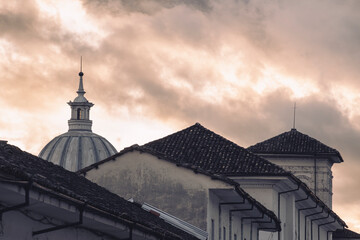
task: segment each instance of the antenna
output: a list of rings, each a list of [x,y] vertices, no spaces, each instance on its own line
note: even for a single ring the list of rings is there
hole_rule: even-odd
[[[295,130],[296,128],[295,129],[296,123],[296,101],[294,102],[294,106],[293,121],[293,128],[291,128]]]

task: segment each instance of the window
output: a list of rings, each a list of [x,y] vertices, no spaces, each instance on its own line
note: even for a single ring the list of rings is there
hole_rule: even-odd
[[[227,228],[223,227],[223,240],[226,240],[226,229]]]
[[[79,120],[83,118],[81,109],[79,107],[77,110],[77,119]]]
[[[237,236],[238,235],[234,234],[234,240],[237,240]]]

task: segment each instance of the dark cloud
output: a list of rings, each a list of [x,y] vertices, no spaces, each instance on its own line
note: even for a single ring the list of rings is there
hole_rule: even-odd
[[[37,19],[37,10],[32,1],[28,1],[22,3],[14,1],[15,5],[17,5],[16,11],[13,9],[0,9],[0,36],[13,35],[17,36],[20,39],[27,37],[29,37],[28,34],[34,31]]]
[[[41,10],[36,1],[11,1],[15,4],[0,9],[0,76],[2,109],[9,111],[22,110],[25,124],[19,127],[26,127],[28,134],[18,137],[28,149],[35,145],[32,141],[44,141],[41,146],[57,133],[48,121],[51,114],[65,123],[68,116],[59,115],[59,104],[66,109],[66,101],[75,98],[78,78],[79,55],[83,55],[84,63],[86,97],[98,106],[103,106],[113,122],[121,121],[116,118],[125,108],[132,115],[158,121],[177,129],[199,122],[214,131],[245,147],[289,130],[292,126],[292,103],[297,100],[297,129],[339,150],[346,162],[335,166],[334,192],[335,204],[343,206],[354,206],[359,198],[356,192],[360,165],[357,160],[360,153],[357,144],[360,137],[359,113],[357,109],[343,106],[357,106],[351,99],[346,101],[347,92],[337,93],[344,88],[353,93],[359,91],[360,61],[359,41],[360,37],[360,1],[304,1],[252,0],[248,1],[230,0],[152,0],[148,1],[82,0],[85,14],[79,10],[73,14],[84,17],[85,26],[80,27],[64,26],[60,14],[48,15]],[[306,84],[310,84],[300,97],[294,93]],[[1,128],[11,124],[0,118]],[[286,84],[286,80],[298,83],[297,87]],[[113,130],[120,138],[125,139],[117,129]],[[94,30],[85,30],[88,25],[95,26]],[[264,91],[257,90],[263,83]],[[273,70],[267,75],[263,72]]]
[[[329,84],[342,82],[344,84],[359,85],[357,80],[360,75],[360,70],[355,70],[354,66],[360,64],[360,51],[354,51],[359,42],[359,38],[360,28],[359,29],[360,16],[354,12],[360,9],[359,3],[352,1],[343,1],[345,2],[333,1],[328,2],[320,1],[315,2],[307,1],[285,1],[281,7],[275,10],[266,22],[267,32],[278,46],[277,51],[271,55],[284,68],[290,73],[306,77],[310,77],[314,80],[325,81]]]
[[[130,1],[124,0],[116,1],[118,0],[84,0],[84,5],[90,7],[93,11],[97,11],[101,10],[115,14],[130,12],[138,12],[148,14],[153,14],[163,9],[170,9],[175,7],[179,5],[185,5],[193,9],[194,9],[206,12],[211,10],[211,0],[195,0],[197,1],[189,0],[134,0]]]

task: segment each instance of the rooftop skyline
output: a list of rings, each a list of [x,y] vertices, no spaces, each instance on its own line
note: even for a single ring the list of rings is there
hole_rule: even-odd
[[[67,122],[70,118],[70,109],[66,102],[75,98],[79,82],[79,59],[83,55],[84,87],[87,99],[95,104],[91,111],[90,118],[93,122],[93,131],[105,137],[119,150],[136,143],[143,144],[182,129],[198,122],[243,147],[247,147],[291,129],[293,125],[293,103],[297,102],[296,129],[339,151],[344,159],[344,163],[334,165],[334,210],[353,230],[360,231],[360,214],[358,184],[360,180],[360,149],[358,145],[360,140],[360,67],[359,37],[360,33],[360,2],[355,0],[335,1],[291,1],[185,0],[116,1],[84,0],[33,0],[25,1],[0,2],[0,107],[0,138],[27,151],[37,155],[43,146],[56,136],[68,130]]]

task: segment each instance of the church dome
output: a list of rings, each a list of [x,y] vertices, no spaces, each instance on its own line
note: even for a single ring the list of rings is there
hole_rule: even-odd
[[[70,131],[60,135],[51,140],[42,150],[38,156],[63,167],[68,170],[72,171],[76,171],[106,158],[113,155],[117,152],[111,143],[103,137],[94,133],[87,131]]]
[[[77,92],[78,96],[72,101],[68,102],[71,108],[71,117],[68,123],[69,127],[69,131],[56,137],[47,144],[40,152],[39,157],[61,166],[70,171],[77,171],[92,164],[118,153],[110,142],[103,137],[92,132],[92,122],[90,119],[90,109],[94,104],[88,101],[84,96],[85,92],[83,86],[83,74],[80,70],[79,77],[80,75],[79,87]]]

